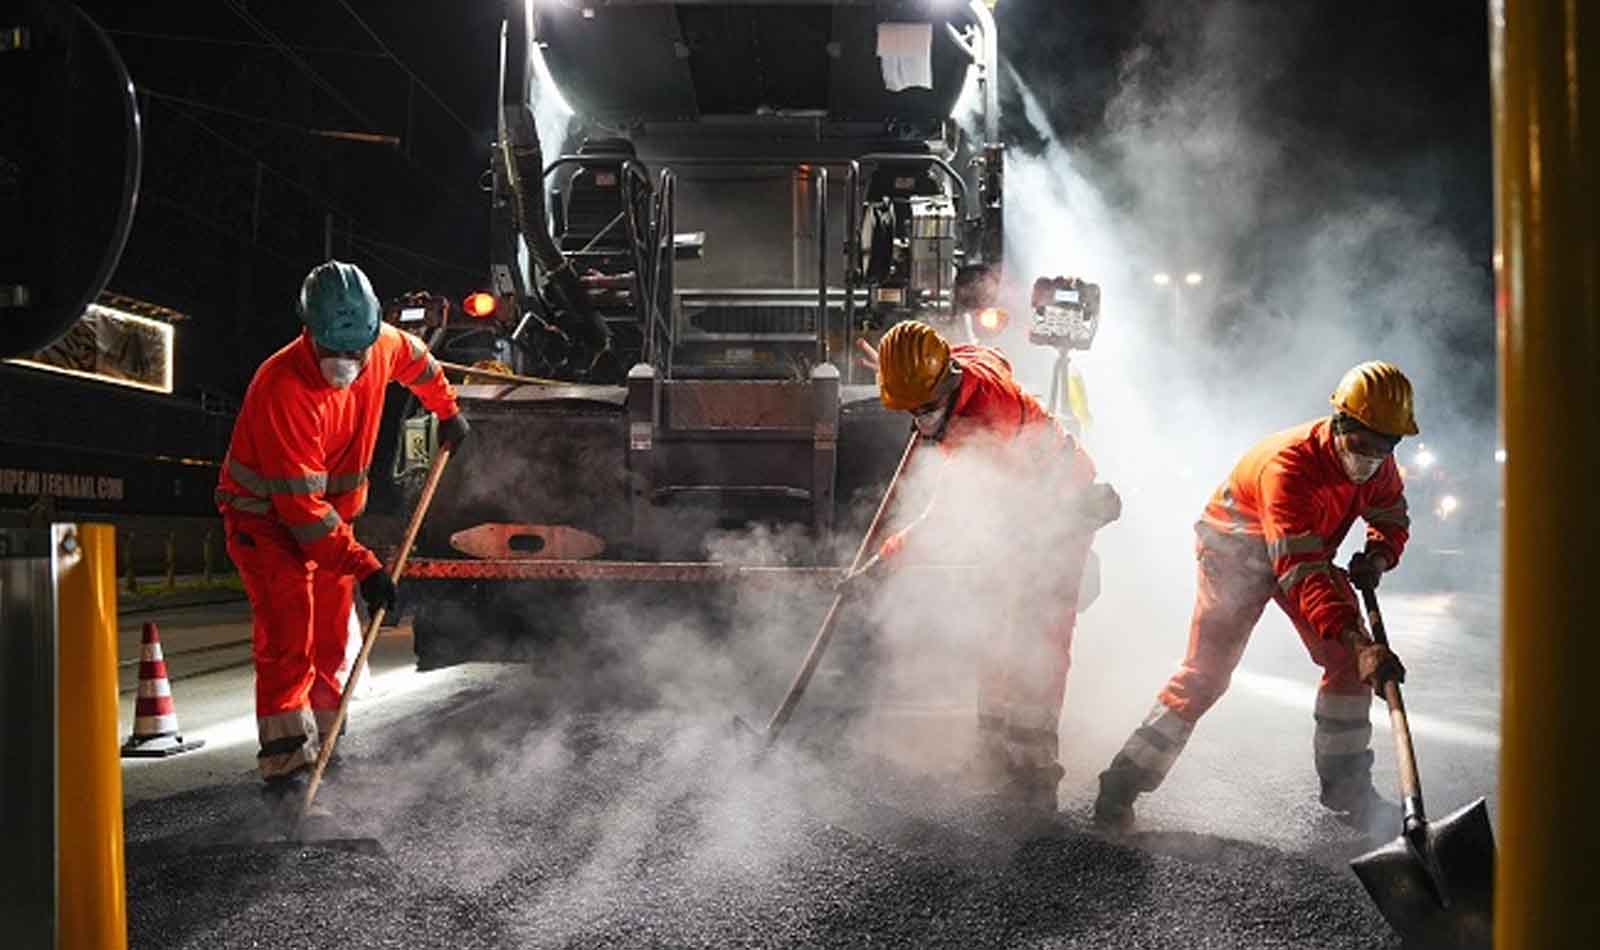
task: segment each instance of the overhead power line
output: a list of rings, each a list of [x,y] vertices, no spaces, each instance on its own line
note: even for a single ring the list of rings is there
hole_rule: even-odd
[[[278,36],[253,15],[240,0],[227,0],[229,6],[238,17],[249,27],[294,64],[320,89],[369,128],[378,125],[357,107]]]
[[[275,46],[269,43],[210,36],[165,33],[145,31],[108,29],[107,33],[118,36],[172,42],[277,50]],[[325,47],[311,47],[291,44],[290,49],[300,52],[323,55],[385,59],[391,58],[384,53],[365,50]]]
[[[382,133],[315,129],[273,118],[238,111],[229,108],[182,97],[140,86],[139,91],[155,99],[176,103],[204,111],[212,112],[252,122],[285,129],[313,136],[398,146],[400,142],[399,137]]]
[[[324,196],[303,183],[295,176],[283,171],[260,159],[258,153],[219,131],[171,99],[175,97],[167,97],[173,112],[181,116],[224,145],[258,165],[265,171],[310,199],[316,205],[346,222],[352,229],[357,227],[370,233],[376,230],[336,205]],[[364,236],[351,230],[355,240],[409,256],[428,263],[481,278],[483,272],[460,263],[444,260],[414,249]]]
[[[399,58],[346,0],[339,0],[340,4],[350,16],[368,35],[391,61],[403,71],[431,98],[475,141],[478,133],[453,109],[430,86]]]
[[[487,268],[474,268],[432,256],[410,248],[381,241],[371,237],[352,233],[354,239],[362,243],[404,254],[413,258],[424,261],[481,279],[485,276]]]
[[[240,20],[276,49],[301,71],[320,89],[369,129],[378,125],[299,55],[275,33],[252,14],[242,0],[227,0],[228,6]],[[423,166],[402,153],[404,161],[444,195],[456,197],[465,193],[465,188],[453,187]]]

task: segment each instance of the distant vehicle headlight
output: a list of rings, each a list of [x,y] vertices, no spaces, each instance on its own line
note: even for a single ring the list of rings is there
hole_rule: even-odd
[[[1426,470],[1432,466],[1438,460],[1432,451],[1426,448],[1419,448],[1415,455],[1413,460],[1416,466],[1421,470]]]
[[[1441,497],[1436,505],[1435,512],[1440,520],[1447,520],[1460,508],[1460,500],[1454,494],[1448,494]]]

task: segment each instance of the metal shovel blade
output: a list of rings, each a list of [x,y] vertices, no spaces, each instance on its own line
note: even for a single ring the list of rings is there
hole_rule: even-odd
[[[1353,860],[1350,865],[1385,918],[1404,941],[1408,950],[1456,950],[1460,948],[1490,948],[1493,936],[1492,918],[1495,846],[1484,799],[1480,799],[1445,817],[1425,823],[1416,841],[1403,835],[1386,845]]]

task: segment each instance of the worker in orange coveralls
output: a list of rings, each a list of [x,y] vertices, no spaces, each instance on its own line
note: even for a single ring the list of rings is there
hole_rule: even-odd
[[[1333,414],[1268,437],[1249,450],[1212,497],[1197,525],[1198,587],[1186,658],[1144,721],[1102,774],[1093,817],[1101,826],[1119,830],[1131,826],[1136,795],[1156,789],[1175,762],[1201,716],[1221,698],[1268,600],[1275,600],[1292,621],[1313,660],[1324,670],[1315,702],[1314,760],[1324,806],[1359,825],[1391,809],[1372,787],[1369,714],[1374,688],[1391,677],[1402,682],[1405,670],[1393,653],[1373,641],[1365,628],[1352,587],[1376,586],[1382,573],[1397,565],[1410,535],[1406,501],[1393,452],[1402,437],[1417,434],[1411,383],[1396,365],[1368,361],[1349,370],[1332,396]],[[1334,556],[1358,516],[1368,524],[1364,550],[1353,557],[1347,572],[1334,567]]]
[[[1058,732],[1082,575],[1094,531],[1120,516],[1120,500],[1110,485],[1094,484],[1095,466],[1079,444],[1015,381],[1009,362],[998,350],[978,345],[950,345],[932,326],[910,320],[891,327],[876,350],[862,346],[877,371],[881,402],[889,409],[910,412],[921,437],[938,443],[943,459],[935,500],[923,515],[885,540],[875,558],[843,584],[847,589],[882,573],[909,546],[916,546],[930,515],[961,532],[955,543],[986,561],[981,591],[994,597],[998,629],[982,631],[977,708],[979,742],[970,777],[981,790],[1028,810],[1055,810],[1060,778]],[[1033,629],[1006,620],[1011,618],[1039,618]],[[962,511],[940,501],[958,491]],[[976,498],[994,498],[996,505],[978,505]]]
[[[302,787],[341,702],[341,674],[350,632],[356,625],[351,604],[357,584],[369,609],[394,607],[396,586],[373,552],[355,540],[351,524],[366,505],[368,476],[387,385],[392,380],[406,385],[439,420],[439,441],[453,449],[470,431],[442,370],[417,337],[381,322],[378,303],[366,275],[354,265],[331,260],[313,269],[304,280],[298,305],[305,328],[300,336],[268,358],[256,372],[237,418],[215,496],[225,525],[228,553],[239,570],[252,607],[260,775],[265,779],[269,798],[281,799]]]

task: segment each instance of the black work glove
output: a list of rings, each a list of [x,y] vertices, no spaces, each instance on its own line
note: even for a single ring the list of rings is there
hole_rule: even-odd
[[[1077,513],[1083,527],[1089,531],[1094,531],[1117,520],[1120,516],[1122,508],[1120,496],[1111,485],[1104,483],[1093,483],[1083,488],[1076,502]]]
[[[463,414],[459,413],[438,423],[438,437],[440,445],[454,453],[470,433],[470,427]]]
[[[393,610],[397,601],[397,586],[387,571],[380,568],[359,583],[360,591],[370,613],[375,614],[379,608],[389,611]]]
[[[1362,681],[1376,689],[1381,689],[1384,683],[1391,679],[1398,683],[1404,683],[1406,671],[1400,660],[1388,647],[1373,643],[1369,643],[1357,649],[1357,660],[1358,674]]]
[[[1374,551],[1361,551],[1352,556],[1348,569],[1350,581],[1359,590],[1374,590],[1378,587],[1382,574],[1390,567],[1390,561],[1385,553]]]

